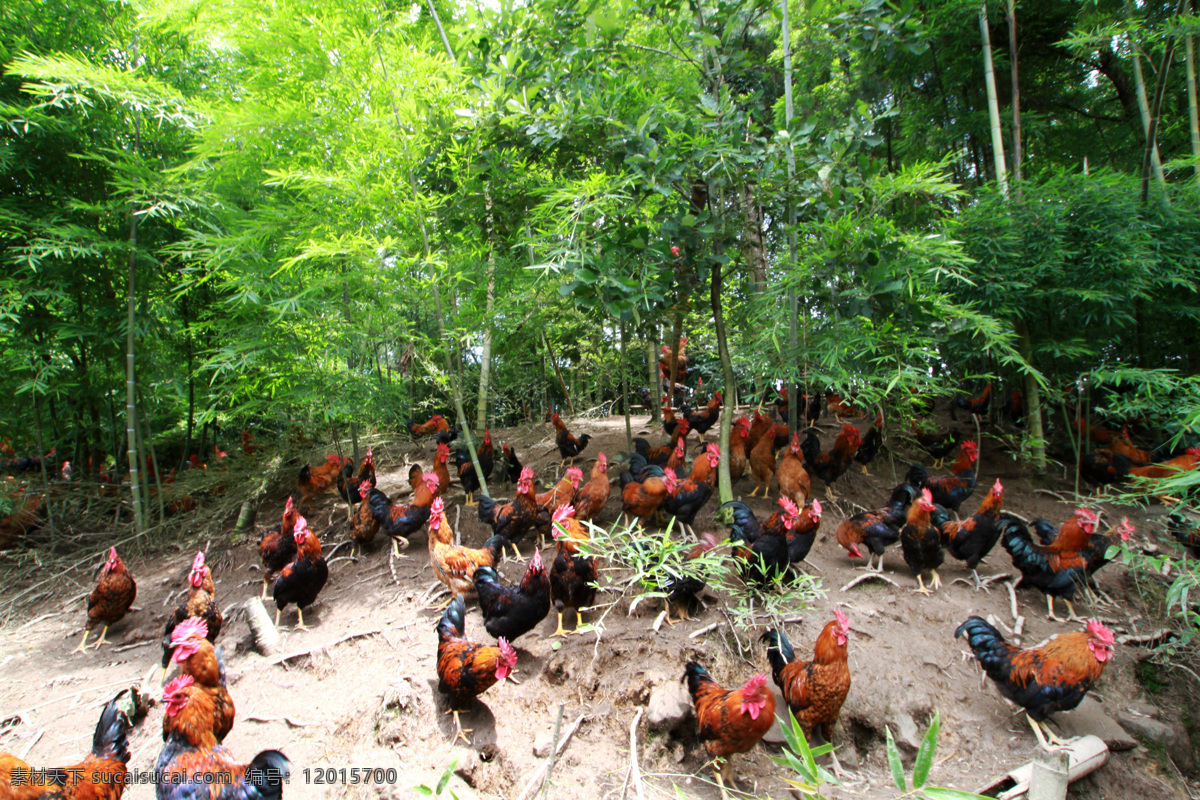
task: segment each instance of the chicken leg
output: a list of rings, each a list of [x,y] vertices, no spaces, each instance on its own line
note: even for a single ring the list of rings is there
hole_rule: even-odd
[[[460,738],[469,746],[472,744],[465,734],[473,731],[473,729],[464,729],[461,725],[459,709],[451,709],[445,713],[454,715],[456,730],[456,735],[452,741],[455,742]]]
[[[1027,719],[1039,743],[1040,747],[1049,752],[1055,752],[1068,744],[1055,734],[1044,722],[1040,723],[1034,720],[1030,715],[1026,714]]]
[[[303,624],[303,615],[302,610],[298,606],[297,609],[298,621],[295,627],[295,630],[309,631],[309,628]]]
[[[573,632],[581,635],[584,633],[579,629],[584,625],[582,618],[581,611],[578,609],[576,609],[576,626]]]
[[[568,632],[563,628],[563,611],[558,609],[557,614],[558,621],[556,631],[550,636],[566,636]]]
[[[85,627],[85,630],[83,638],[79,645],[73,652],[86,652],[86,642],[90,634],[90,629]]]
[[[264,573],[263,584],[263,590],[260,599],[264,601],[268,599],[268,591],[269,581],[268,576]]]
[[[918,572],[917,578],[919,586],[918,590],[914,590],[915,592],[927,596],[931,594],[933,590],[929,587],[926,587],[923,581],[922,575]]]
[[[100,638],[93,644],[93,649],[99,649],[100,646],[108,643],[106,637],[108,625],[103,625],[102,632]],[[86,631],[85,636],[86,638]]]

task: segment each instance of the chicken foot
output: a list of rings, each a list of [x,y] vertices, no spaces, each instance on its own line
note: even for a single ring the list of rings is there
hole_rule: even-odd
[[[450,709],[445,714],[453,714],[456,727],[456,734],[452,742],[456,742],[460,737],[467,746],[471,746],[471,742],[465,734],[473,731],[473,729],[464,729],[461,725],[459,709]]]
[[[1026,717],[1035,734],[1041,748],[1049,752],[1055,752],[1064,747],[1069,746],[1067,742],[1056,735],[1045,722],[1040,723],[1034,720],[1030,715],[1026,714]]]

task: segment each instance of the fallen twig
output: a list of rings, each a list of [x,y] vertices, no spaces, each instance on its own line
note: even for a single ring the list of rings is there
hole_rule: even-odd
[[[667,616],[667,611],[665,608],[658,616],[652,626],[652,629],[656,634],[660,629]]]
[[[898,583],[883,573],[871,571],[857,577],[852,580],[840,588],[840,592],[845,592],[863,582],[874,579],[880,580],[890,584],[898,588]]]
[[[381,633],[381,629],[372,629],[345,635],[334,641],[329,643],[316,646],[305,650],[279,656],[270,659],[268,663],[277,664],[303,656],[310,655],[318,651],[330,648],[348,640],[374,635]]]
[[[689,636],[690,639],[694,639],[723,625],[725,623],[718,621],[692,632]]]
[[[1014,624],[1020,615],[1015,590],[1014,582],[1010,580],[1004,583],[1009,597],[1010,605],[1010,613],[1014,620]]]
[[[113,648],[112,653],[117,653],[133,649],[151,644],[156,640],[149,639],[122,646]]]
[[[22,751],[20,755],[18,756],[19,760],[24,761],[29,752],[37,743],[41,739],[45,732],[45,729],[41,729],[33,736],[31,740]]]
[[[644,795],[643,788],[637,756],[637,727],[643,713],[644,709],[639,707],[630,727],[630,768],[631,780],[635,788],[637,796],[639,800],[644,800]]]
[[[1160,629],[1149,634],[1141,635],[1125,635],[1117,637],[1117,642],[1123,645],[1129,645],[1152,648],[1176,638],[1177,634],[1173,631],[1168,629]]]
[[[320,723],[298,722],[287,716],[268,717],[248,716],[243,718],[249,722],[269,723],[283,721],[290,727],[294,727],[298,728],[318,725]]]

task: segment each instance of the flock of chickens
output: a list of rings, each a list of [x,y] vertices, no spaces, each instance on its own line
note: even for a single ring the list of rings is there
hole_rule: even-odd
[[[610,460],[599,452],[586,481],[577,466],[540,494],[510,445],[502,445],[497,476],[516,485],[513,500],[504,503],[481,494],[476,465],[466,448],[449,448],[456,437],[446,420],[437,416],[409,427],[413,435],[437,437],[432,471],[411,467],[407,502],[396,502],[376,486],[374,457],[370,448],[359,466],[332,454],[323,464],[302,469],[297,481],[298,503],[289,498],[279,524],[263,534],[258,546],[264,570],[263,598],[270,590],[279,616],[290,604],[297,607],[297,629],[305,630],[302,613],[316,600],[329,576],[320,541],[303,516],[317,495],[336,487],[350,513],[350,535],[357,548],[366,547],[382,529],[396,553],[424,528],[431,568],[450,596],[437,625],[439,691],[448,695],[459,738],[469,742],[458,713],[517,667],[512,641],[534,629],[555,607],[561,636],[565,611],[574,610],[576,629],[597,595],[598,558],[581,553],[589,528],[611,498]],[[1054,598],[1061,598],[1076,621],[1072,600],[1106,562],[1108,547],[1133,532],[1127,520],[1101,534],[1096,513],[1082,507],[1058,528],[1042,519],[1029,524],[1002,510],[1004,488],[998,478],[974,514],[960,519],[958,512],[977,486],[978,446],[965,440],[949,474],[939,474],[914,464],[884,506],[848,517],[838,526],[836,539],[852,559],[867,558],[867,570],[881,571],[887,547],[898,543],[923,595],[942,587],[938,572],[947,551],[971,570],[976,590],[988,587],[976,569],[998,542],[1009,553],[1024,585],[1042,591],[1054,621]],[[173,664],[180,672],[164,689],[163,747],[158,759],[157,798],[171,800],[194,797],[198,786],[210,798],[279,798],[290,771],[285,755],[270,749],[241,765],[221,743],[233,725],[236,708],[225,684],[222,648],[213,646],[223,623],[204,554],[197,553],[188,577],[187,597],[165,624],[162,677]],[[779,490],[778,510],[761,522],[744,502],[730,502],[729,542],[749,590],[781,579],[811,551],[821,524],[822,506],[811,490],[814,477],[831,487],[855,462],[865,471],[882,444],[882,419],[876,417],[865,432],[843,424],[829,450],[823,450],[815,426],[807,429],[804,440],[760,411],[734,421],[728,464],[734,482],[748,471],[756,484],[750,496],[767,497],[773,481]],[[1111,659],[1114,635],[1097,620],[1030,650],[1012,647],[988,621],[971,616],[953,634],[965,638],[979,663],[1004,696],[1024,708],[1039,743],[1058,740],[1044,724],[1048,715],[1077,706]],[[703,438],[721,414],[722,396],[717,392],[697,410],[664,408],[665,444],[636,439],[617,480],[623,515],[645,525],[671,517],[686,534],[713,493],[723,453]],[[762,637],[774,681],[807,736],[831,737],[852,680],[847,659],[850,622],[837,610],[814,642],[812,660],[801,661],[782,630],[767,630]],[[725,690],[697,662],[687,662],[684,671],[702,739],[724,791],[729,756],[753,749],[775,720],[775,701],[763,674],[754,675],[738,690]],[[124,785],[104,776],[121,775],[130,756],[125,738],[130,723],[112,701],[101,714],[91,753],[79,767],[41,772],[41,785],[19,784],[16,778],[30,767],[12,756],[0,754],[0,796],[120,798]],[[137,587],[113,547],[90,599],[82,651],[93,628],[104,625],[97,647],[134,601]],[[477,549],[458,543],[448,520],[445,496],[453,471],[466,499],[493,534]],[[506,583],[494,567],[530,533],[555,543],[554,560],[547,566],[536,545],[520,583]],[[589,435],[575,436],[555,413],[551,416],[564,467],[587,449]],[[476,595],[491,646],[468,638],[465,620],[467,594]],[[681,579],[664,588],[682,616],[702,583]],[[490,477],[498,462],[489,430],[476,450],[479,469]],[[700,454],[688,466],[685,443],[693,430],[701,440]],[[696,556],[720,543],[706,532],[691,553]],[[834,411],[852,409],[840,400]]]

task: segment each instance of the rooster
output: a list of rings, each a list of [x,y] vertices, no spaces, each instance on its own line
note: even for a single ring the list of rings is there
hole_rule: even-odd
[[[521,559],[516,543],[520,538],[537,525],[539,512],[533,486],[533,469],[524,466],[517,481],[516,495],[512,501],[502,504],[486,495],[480,497],[477,511],[480,521],[491,527],[493,534],[504,537],[508,546],[512,547],[516,558]]]
[[[731,501],[722,505],[722,509],[729,508],[732,512],[733,521],[730,525],[730,541],[744,544],[735,548],[734,555],[743,560],[742,577],[748,583],[764,584],[782,575],[789,565],[789,552],[787,534],[794,526],[799,516],[799,509],[791,500],[781,497],[778,501],[780,508],[771,515],[765,523],[759,523],[750,508],[740,501]]]
[[[462,728],[459,715],[466,705],[497,683],[505,680],[517,665],[517,655],[506,639],[500,638],[496,647],[472,643],[465,638],[465,602],[460,594],[454,598],[444,612],[437,626],[438,640],[437,657],[438,691],[450,696],[457,732],[455,740],[461,737],[469,746],[470,742],[464,734],[471,732]]]
[[[477,504],[474,497],[481,487],[481,483],[468,449],[460,446],[455,452],[455,463],[461,485],[466,495],[464,505],[473,506]],[[485,479],[490,478],[494,464],[494,448],[490,433],[490,428],[485,428],[484,436],[481,443],[477,449],[476,454],[482,474]]]
[[[401,541],[407,549],[409,536],[421,529],[429,519],[430,507],[440,486],[440,479],[434,473],[421,473],[419,481],[414,488],[411,504],[392,503],[380,489],[369,489],[352,529],[352,537],[357,541],[370,541],[374,535],[372,525],[379,528],[392,539],[392,555],[399,558]],[[410,481],[415,477],[410,470]]]
[[[209,569],[206,565],[203,551],[196,553],[188,579],[189,588],[184,602],[178,606],[166,623],[162,644],[163,655],[162,666],[164,678],[174,650],[171,637],[176,628],[186,620],[194,618],[203,620],[206,626],[206,633],[209,642],[214,642],[223,624],[223,616],[215,598],[215,589]]]
[[[365,482],[373,489],[377,484],[375,467],[372,448],[368,447],[357,474],[357,478],[353,476],[352,462],[348,461],[338,475],[337,487],[339,495],[347,505],[347,518],[352,519],[354,508],[366,494],[356,490]]]
[[[89,635],[96,625],[103,624],[101,636],[94,645],[95,649],[107,643],[106,634],[109,627],[122,619],[129,610],[136,597],[136,583],[117,554],[115,547],[111,547],[107,561],[103,567],[96,587],[89,598],[84,636],[75,652],[83,652]]]
[[[1097,620],[1088,620],[1085,631],[1075,631],[1059,634],[1040,647],[1021,650],[1007,643],[997,629],[979,616],[971,616],[955,630],[955,638],[965,637],[978,663],[1006,699],[1025,709],[1027,718],[1042,748],[1052,750],[1046,739],[1058,745],[1066,744],[1047,727],[1045,720],[1054,712],[1075,709],[1101,676],[1112,655],[1115,638],[1112,632]]]
[[[813,660],[806,662],[798,661],[784,630],[768,630],[761,639],[768,644],[767,655],[774,681],[801,727],[806,739],[811,739],[814,730],[819,727],[826,741],[832,743],[832,734],[851,684],[847,645],[850,630],[848,619],[840,610],[834,610],[835,619],[826,624],[815,642]]]
[[[569,467],[562,478],[546,491],[535,495],[539,511],[545,515],[548,524],[550,516],[558,507],[570,504],[582,480],[582,470],[577,467]]]
[[[343,468],[343,459],[335,454],[328,454],[324,463],[316,466],[305,465],[300,471],[296,482],[300,496],[298,503],[299,509],[303,512],[308,509],[310,501],[335,485]],[[347,458],[345,464],[353,463]]]
[[[786,536],[789,562],[794,564],[805,559],[813,546],[822,518],[823,510],[818,500],[814,497],[812,502],[801,512],[792,528],[787,530]]]
[[[977,465],[978,453],[977,445],[972,441],[962,442],[960,454],[952,468],[953,475],[930,475],[928,469],[921,465],[911,465],[904,481],[917,489],[929,489],[934,502],[957,514],[962,503],[973,494],[976,485],[978,473]]]
[[[227,689],[224,665],[221,651],[214,648],[207,638],[209,632],[204,621],[199,619],[188,619],[176,628],[172,635],[173,662],[179,665],[181,674],[189,676],[197,686],[212,696],[214,710],[213,721],[215,738],[219,742],[223,741],[232,728],[236,714],[234,703]],[[164,735],[168,731],[164,723]]]
[[[936,510],[929,489],[922,489],[920,495],[908,508],[905,525],[900,531],[900,541],[903,557],[917,579],[919,586],[918,592],[924,595],[930,594],[931,589],[924,584],[922,576],[925,571],[931,572],[931,586],[933,590],[941,587],[941,581],[936,569],[942,564],[944,557],[940,533],[931,521],[930,514]]]
[[[751,428],[751,423],[749,419],[743,417],[735,420],[730,440],[730,475],[731,485],[741,478],[745,471],[748,461],[749,446],[748,441]]]
[[[951,556],[965,562],[968,569],[972,571],[977,592],[998,577],[996,576],[981,581],[977,571],[978,565],[992,550],[1000,538],[1000,530],[997,524],[1001,510],[1004,490],[1000,480],[996,479],[995,483],[975,514],[962,521],[948,521],[941,527],[941,538]]]
[[[1195,558],[1200,559],[1200,525],[1187,517],[1178,510],[1168,515],[1167,528],[1177,542],[1189,550]]]
[[[289,496],[279,525],[262,533],[258,545],[259,554],[263,564],[263,588],[261,599],[265,600],[268,595],[268,589],[277,573],[293,560],[296,552],[293,534],[296,522],[300,517],[299,510],[294,506],[293,498]]]
[[[678,480],[673,472],[667,471],[665,478],[668,495],[663,499],[662,508],[669,517],[673,517],[685,532],[696,533],[692,527],[696,516],[712,495],[713,489],[706,483],[698,483],[692,479]]]
[[[460,596],[473,589],[476,569],[483,567],[493,567],[506,542],[502,535],[492,535],[479,550],[455,544],[453,532],[445,514],[444,500],[437,498],[433,502],[430,512],[428,542],[429,562],[436,576],[449,590],[452,598]]]
[[[755,486],[749,497],[757,497],[761,485],[764,499],[770,496],[770,485],[776,470],[774,439],[772,428],[768,426],[766,430],[762,431],[758,439],[749,452],[748,460]]]
[[[643,526],[651,517],[655,516],[669,493],[666,481],[666,474],[660,467],[650,466],[644,471],[645,479],[640,481],[635,480],[629,473],[622,473],[619,480],[621,489],[622,515],[636,517]]]
[[[450,482],[450,476],[447,464],[449,457],[449,448],[447,444],[443,443],[438,443],[434,459],[433,473],[439,480],[438,486],[434,492],[434,497],[439,497],[448,489]]]
[[[214,699],[186,675],[180,675],[164,689],[162,701],[165,709],[164,724],[164,745],[156,763],[156,800],[280,800],[282,789],[290,774],[290,763],[283,753],[273,750],[261,751],[247,764],[238,764],[226,746],[217,743],[213,733]]]
[[[518,480],[523,468],[515,452],[511,446],[507,444],[502,444],[502,471],[503,479],[506,485],[514,484]]]
[[[594,519],[603,509],[611,495],[611,487],[607,474],[607,457],[601,452],[592,468],[588,482],[577,489],[573,501],[575,512],[575,518],[582,521]]]
[[[480,566],[474,572],[474,583],[487,632],[495,638],[503,637],[511,642],[531,630],[547,616],[551,603],[551,585],[539,551],[536,547],[523,577],[519,585],[506,585],[492,566]]]
[[[406,428],[412,436],[416,437],[439,433],[444,433],[450,431],[450,427],[448,423],[441,414],[434,414],[426,423],[417,423],[409,419],[405,423]]]
[[[906,521],[906,510],[916,495],[916,490],[907,484],[901,484],[894,489],[887,505],[881,508],[856,514],[846,519],[839,525],[836,536],[838,543],[846,549],[850,558],[856,559],[864,556],[858,545],[865,545],[869,552],[866,570],[882,571],[885,548],[899,541],[900,531]],[[873,567],[875,556],[879,557],[879,567]]]
[[[1023,523],[1007,515],[1000,518],[1001,542],[1012,558],[1013,564],[1023,574],[1018,586],[1032,585],[1046,595],[1049,619],[1062,622],[1054,613],[1054,597],[1062,597],[1067,604],[1070,619],[1079,620],[1072,605],[1077,583],[1084,582],[1088,563],[1083,554],[1089,546],[1098,521],[1097,515],[1091,510],[1079,508],[1073,517],[1063,524],[1052,541],[1042,544],[1033,542]]]
[[[708,755],[714,759],[714,773],[724,797],[726,795],[725,780],[729,756],[749,751],[760,741],[775,721],[775,697],[766,687],[766,677],[763,673],[752,676],[739,690],[726,690],[716,683],[705,668],[695,661],[686,663],[685,675],[696,713],[700,740],[704,742]]]
[[[953,429],[945,433],[934,431],[930,432],[920,427],[914,419],[910,424],[914,436],[919,446],[935,458],[935,468],[940,468],[946,457],[959,445],[963,438],[963,434],[959,431]]]
[[[704,407],[694,412],[690,411],[686,405],[682,407],[683,418],[687,421],[689,428],[697,432],[703,443],[706,432],[718,421],[723,399],[720,391],[714,393]]]
[[[118,704],[124,690],[105,706],[94,732],[91,752],[80,763],[64,768],[35,768],[13,755],[0,752],[0,796],[9,800],[53,800],[57,798],[85,800],[119,800],[130,781],[127,766],[131,756],[128,746],[127,734],[132,725]]]
[[[551,421],[557,431],[556,438],[556,443],[564,462],[568,461],[573,465],[575,457],[585,449],[590,438],[590,434],[583,434],[577,438],[571,434],[557,413],[553,413]]]
[[[782,459],[779,463],[775,478],[782,496],[787,497],[800,506],[804,506],[812,492],[811,487],[811,478],[804,464],[798,432],[794,433],[790,444],[785,451]]]
[[[573,608],[576,614],[576,632],[582,625],[581,609],[590,607],[595,599],[598,574],[596,558],[578,555],[578,546],[588,540],[587,530],[575,516],[575,510],[569,505],[555,510],[553,517],[554,528],[553,535],[557,542],[557,550],[550,574],[550,586],[551,594],[558,616],[558,624],[553,636],[566,635],[562,622],[565,608]]]
[[[951,402],[949,409],[953,420],[957,421],[956,411],[962,409],[975,416],[987,415],[992,391],[992,383],[988,382],[980,396],[974,397],[967,395],[960,395]]]
[[[843,425],[834,443],[833,449],[828,452],[822,452],[816,430],[812,428],[808,429],[802,448],[804,455],[804,462],[810,473],[825,482],[827,497],[836,498],[832,485],[846,470],[852,462],[861,442],[857,429],[852,425]]]
[[[275,624],[278,628],[282,610],[290,604],[296,604],[298,619],[296,630],[308,630],[303,621],[303,609],[313,603],[329,577],[328,567],[322,555],[322,546],[316,535],[309,529],[305,518],[301,517],[297,520],[293,535],[297,550],[295,559],[282,570],[273,587],[273,599],[277,609]]]
[[[862,474],[870,476],[867,466],[874,458],[882,447],[883,441],[882,431],[883,425],[883,414],[878,412],[855,454],[854,459],[861,467]]]

